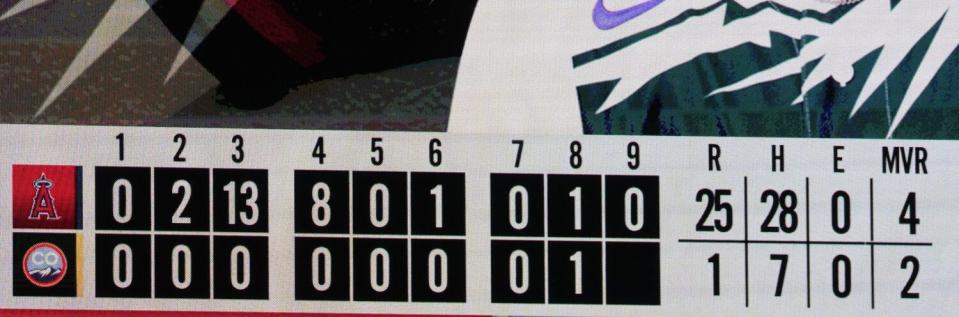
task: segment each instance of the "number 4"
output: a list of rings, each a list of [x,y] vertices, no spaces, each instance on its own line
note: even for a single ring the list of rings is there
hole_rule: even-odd
[[[318,159],[319,164],[323,165],[326,157],[326,155],[324,149],[324,138],[322,137],[318,137],[315,146],[313,150],[312,157]]]
[[[915,192],[910,192],[907,197],[906,201],[901,211],[899,218],[899,223],[901,224],[908,225],[909,227],[910,234],[915,235],[917,231],[917,226],[920,222],[920,220],[916,215],[916,197]]]

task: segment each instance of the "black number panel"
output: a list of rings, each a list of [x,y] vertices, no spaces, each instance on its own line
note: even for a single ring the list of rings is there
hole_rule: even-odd
[[[466,267],[465,240],[420,240],[414,239],[412,242],[411,261],[412,300],[416,302],[466,302]]]
[[[95,167],[95,206],[96,230],[136,230],[149,231],[151,222],[150,177],[150,169],[137,167]]]
[[[210,236],[184,235],[155,235],[154,239],[155,257],[154,264],[155,298],[187,298],[210,299]]]
[[[295,278],[295,296],[297,300],[327,300],[348,301],[350,297],[350,266],[349,238],[320,238],[299,237],[295,238],[295,273],[300,278]]]
[[[354,239],[353,261],[354,281],[354,301],[407,301],[407,241],[403,239]]]
[[[209,231],[210,212],[209,183],[209,169],[163,168],[156,168],[154,178],[154,196],[155,202],[154,229],[168,231]]]
[[[606,236],[618,238],[659,238],[659,182],[657,176],[606,176],[606,222]]]
[[[150,236],[145,234],[139,235],[101,234],[96,236],[96,251],[95,255],[96,263],[96,297],[151,298],[152,285],[151,268],[153,262]]]
[[[349,233],[349,173],[345,171],[301,171],[294,171],[294,205],[295,229],[296,233]]]
[[[213,282],[214,298],[221,299],[268,299],[269,268],[268,237],[251,237],[215,236],[213,244],[213,263],[214,267],[213,276]]]
[[[492,303],[545,303],[544,260],[544,243],[535,241],[494,241],[491,246],[491,261]]]
[[[603,269],[602,246],[601,242],[555,242],[551,241],[548,248],[549,284],[549,303],[579,304],[602,304],[602,275]]]
[[[411,173],[411,212],[412,234],[417,235],[465,235],[465,173]]]
[[[400,172],[353,172],[353,223],[354,233],[365,234],[407,234],[407,184],[406,173]]]
[[[550,237],[601,237],[602,225],[601,177],[596,175],[547,175],[549,221],[548,230]]]
[[[607,304],[634,305],[660,305],[660,252],[658,243],[632,242],[608,242],[606,246],[606,274]]]
[[[490,178],[491,186],[491,217],[492,235],[497,236],[519,236],[540,237],[544,236],[544,222],[543,175],[535,174],[492,174]]]
[[[220,169],[213,169],[213,211],[214,231],[227,232],[267,232],[269,215],[268,204],[269,197],[268,192],[268,172],[264,170]]]

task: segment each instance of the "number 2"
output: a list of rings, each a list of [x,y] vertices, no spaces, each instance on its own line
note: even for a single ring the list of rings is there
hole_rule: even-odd
[[[173,184],[172,193],[175,194],[183,194],[183,198],[172,216],[171,222],[174,224],[191,224],[191,217],[183,217],[182,215],[185,210],[192,195],[192,187],[188,181],[184,180],[178,180]]]
[[[178,143],[179,145],[178,149],[173,158],[173,162],[185,162],[186,160],[182,155],[186,145],[186,139],[185,135],[181,134],[176,134],[174,137],[174,143]]]
[[[912,267],[909,279],[903,288],[901,292],[901,298],[918,299],[920,296],[918,292],[912,292],[911,290],[919,272],[919,260],[915,256],[909,255],[902,259],[901,264],[901,269],[906,269],[911,263]]]

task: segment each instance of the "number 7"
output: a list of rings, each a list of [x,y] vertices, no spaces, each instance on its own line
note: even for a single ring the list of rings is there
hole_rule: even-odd
[[[782,296],[782,292],[788,259],[788,255],[784,254],[770,254],[770,260],[776,260],[781,262],[778,277],[775,293],[776,298]]]
[[[522,156],[524,144],[524,140],[512,140],[512,144],[518,145],[515,160],[514,167],[519,168]]]

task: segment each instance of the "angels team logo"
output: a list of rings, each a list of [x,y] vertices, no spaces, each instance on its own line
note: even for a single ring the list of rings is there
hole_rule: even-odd
[[[46,174],[41,174],[41,177],[34,182],[34,187],[36,191],[28,219],[36,220],[43,218],[54,220],[61,219],[57,214],[54,199],[51,192],[54,184],[51,180],[47,179]]]
[[[64,277],[68,267],[67,258],[62,250],[57,246],[51,243],[45,242],[41,242],[30,247],[24,255],[22,267],[24,274],[29,282],[39,287],[47,288],[57,285]]]
[[[81,170],[78,166],[31,165],[13,165],[13,227],[20,229],[77,229],[81,228],[82,215]]]

